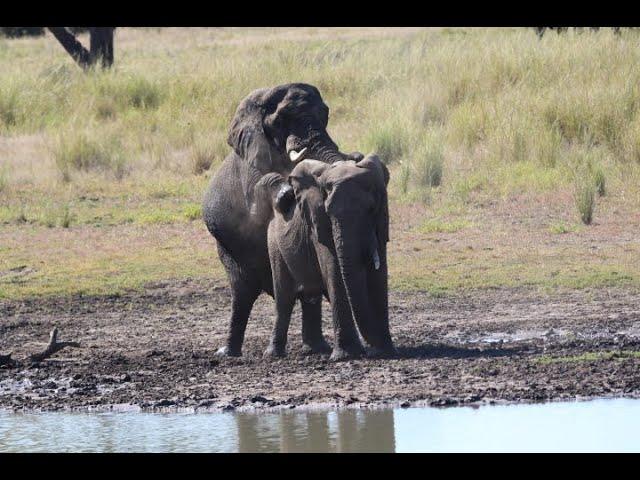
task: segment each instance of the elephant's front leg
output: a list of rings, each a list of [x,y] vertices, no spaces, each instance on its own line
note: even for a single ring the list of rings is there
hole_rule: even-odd
[[[269,357],[273,358],[285,356],[288,330],[292,311],[297,296],[295,283],[285,263],[278,252],[270,252],[274,289],[274,297],[276,305],[276,320],[270,343],[264,353],[264,357]]]
[[[353,318],[349,302],[336,258],[323,246],[324,255],[319,255],[322,272],[324,277],[328,295],[332,310],[332,318],[335,337],[333,350],[330,359],[334,361],[346,360],[359,357],[364,353],[364,349],[360,341]]]
[[[232,293],[232,299],[231,316],[226,345],[217,350],[216,356],[223,357],[238,357],[242,355],[242,345],[247,324],[253,305],[260,293],[261,289],[255,278],[243,273],[244,271],[219,242],[218,244],[218,250],[220,258],[227,272],[231,287]]]
[[[322,296],[317,296],[319,297],[307,299],[303,297],[300,300],[302,311],[302,326],[303,352],[308,353],[321,353],[319,354],[331,353],[331,347],[325,339],[322,333]]]

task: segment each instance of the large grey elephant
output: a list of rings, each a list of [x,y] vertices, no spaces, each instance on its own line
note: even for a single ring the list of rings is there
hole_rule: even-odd
[[[363,155],[356,153],[348,155],[341,152],[326,131],[330,111],[315,86],[301,83],[292,83],[274,87],[255,90],[239,104],[229,130],[228,143],[233,149],[211,180],[203,202],[203,217],[209,231],[217,241],[218,253],[227,273],[232,292],[232,311],[226,345],[218,350],[217,355],[240,356],[247,322],[254,303],[261,291],[273,295],[272,277],[267,247],[267,229],[269,218],[261,215],[262,210],[254,201],[254,187],[262,176],[273,171],[286,176],[296,164],[308,156],[327,163],[348,159],[361,160]],[[301,301],[303,318],[303,341],[310,350],[323,352],[326,348],[321,333],[321,309],[319,303]]]
[[[323,295],[331,302],[335,342],[331,360],[341,360],[360,356],[363,352],[354,322],[354,318],[362,335],[374,355],[389,355],[395,353],[390,334],[388,321],[386,245],[388,240],[388,206],[386,190],[389,179],[388,170],[376,155],[370,155],[357,163],[353,161],[340,161],[331,165],[314,160],[306,160],[298,164],[286,179],[278,174],[266,174],[258,183],[255,194],[266,197],[258,203],[265,205],[272,203],[273,218],[268,226],[268,248],[271,262],[277,317],[270,345],[265,352],[265,356],[284,356],[291,313],[298,295],[311,302],[320,302]]]

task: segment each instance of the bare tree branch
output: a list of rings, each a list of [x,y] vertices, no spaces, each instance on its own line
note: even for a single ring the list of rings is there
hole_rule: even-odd
[[[77,342],[58,342],[57,340],[58,330],[55,326],[50,333],[50,338],[49,343],[46,348],[43,352],[30,355],[29,359],[33,362],[40,362],[45,359],[54,354],[60,350],[66,347],[80,347],[80,344]]]

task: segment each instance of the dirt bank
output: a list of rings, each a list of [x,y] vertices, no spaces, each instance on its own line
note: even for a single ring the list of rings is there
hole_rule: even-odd
[[[640,292],[625,290],[573,291],[549,294],[525,290],[494,290],[440,298],[418,293],[390,293],[391,330],[402,357],[391,360],[366,359],[336,364],[321,356],[302,355],[299,313],[293,314],[288,359],[267,362],[261,358],[273,321],[273,303],[269,297],[261,296],[254,309],[247,332],[243,358],[218,360],[212,354],[224,340],[231,301],[227,287],[203,281],[157,284],[144,293],[115,297],[53,299],[0,303],[0,353],[11,351],[18,360],[43,347],[53,326],[59,327],[61,339],[80,341],[81,348],[67,348],[41,364],[0,368],[0,407],[18,409],[108,408],[115,404],[131,404],[145,409],[166,408],[227,409],[305,406],[327,404],[335,406],[412,405],[420,404],[447,405],[493,401],[528,401],[597,396],[640,396]],[[325,306],[325,331],[331,341],[330,318]]]

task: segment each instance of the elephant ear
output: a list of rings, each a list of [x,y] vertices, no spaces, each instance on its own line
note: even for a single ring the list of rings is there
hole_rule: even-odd
[[[276,106],[279,99],[284,93],[276,89],[260,89],[253,92],[242,101],[238,107],[230,125],[227,142],[244,161],[240,163],[240,178],[247,207],[251,209],[254,199],[254,189],[257,183],[263,175],[278,170],[278,163],[280,155],[274,148],[267,135],[263,124],[265,115],[270,114]]]
[[[369,154],[364,159],[357,163],[358,167],[367,169],[372,172],[379,197],[376,229],[378,239],[381,244],[389,242],[389,221],[388,204],[387,187],[390,179],[390,175],[387,168],[377,155],[373,154]]]
[[[250,214],[255,221],[268,223],[273,216],[273,208],[278,208],[278,200],[282,190],[286,190],[290,188],[284,177],[277,173],[268,173],[259,179],[254,188],[254,201],[251,206],[250,210]]]
[[[296,202],[302,203],[302,211],[307,223],[311,225],[313,234],[321,244],[329,246],[332,240],[331,229],[328,218],[324,209],[322,177],[324,172],[332,166],[317,160],[308,159],[301,162],[294,168],[289,177],[289,183],[293,185],[296,197]]]

